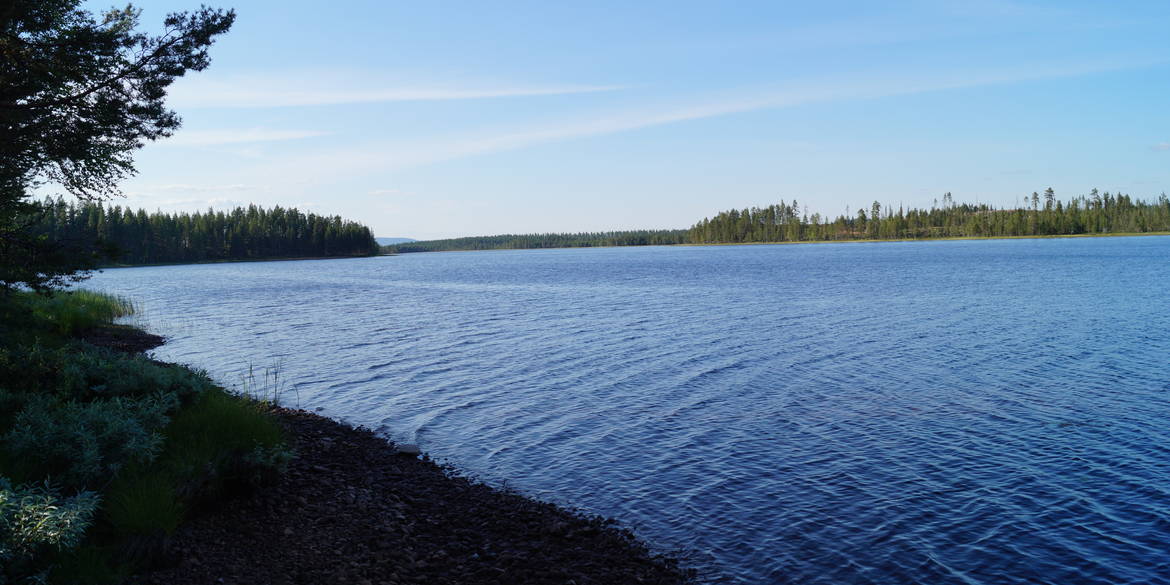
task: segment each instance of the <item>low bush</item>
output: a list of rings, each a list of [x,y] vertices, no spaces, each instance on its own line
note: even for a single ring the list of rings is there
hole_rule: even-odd
[[[52,348],[41,345],[19,345],[0,348],[0,383],[11,389],[30,388],[40,393],[53,393],[65,399],[88,401],[113,397],[137,397],[163,393],[172,394],[184,401],[214,385],[205,374],[187,368],[156,362],[141,355],[132,355],[76,341]]]
[[[71,401],[62,402],[51,397],[37,396],[29,400],[15,416],[10,430],[0,437],[0,471],[18,481],[35,481],[47,479],[64,488],[77,489],[101,487],[125,465],[150,463],[162,445],[162,429],[168,421],[166,413],[178,404],[172,395],[160,394],[150,398],[130,399],[115,398],[87,403]]]
[[[228,393],[217,386],[204,373],[90,345],[68,337],[132,312],[133,306],[121,298],[94,293],[75,292],[48,297],[20,294],[0,297],[0,583],[115,583],[131,569],[157,556],[188,511],[238,488],[254,487],[272,479],[290,458],[280,429],[261,402]]]
[[[186,368],[155,362],[140,355],[131,355],[82,343],[75,343],[63,349],[57,376],[56,392],[71,398],[85,400],[108,397],[135,396],[164,393],[173,395],[183,401],[214,385],[207,376]]]
[[[0,583],[4,583],[10,577],[24,576],[28,578],[43,577],[50,567],[46,560],[55,553],[73,548],[80,543],[97,507],[98,499],[93,492],[82,492],[70,497],[62,497],[47,485],[12,486],[6,479],[0,478]]]

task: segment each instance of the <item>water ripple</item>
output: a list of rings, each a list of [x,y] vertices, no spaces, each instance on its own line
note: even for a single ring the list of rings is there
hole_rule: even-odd
[[[231,385],[250,364],[262,369],[283,359],[283,378],[295,385],[304,406],[376,428],[395,439],[419,441],[426,450],[489,482],[617,518],[662,549],[680,553],[711,583],[885,584],[1168,583],[1170,526],[1170,313],[1164,310],[1170,283],[1170,237],[889,244],[568,250],[413,255],[380,259],[159,267],[107,271],[92,285],[132,296],[144,307],[143,324],[172,338],[158,357],[197,364]]]

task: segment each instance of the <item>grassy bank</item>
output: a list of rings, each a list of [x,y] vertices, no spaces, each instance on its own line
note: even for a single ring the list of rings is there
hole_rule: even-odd
[[[130,301],[106,295],[82,291],[46,297],[14,292],[0,298],[0,583],[117,583],[130,573],[152,564],[165,552],[169,538],[189,515],[233,492],[251,489],[272,478],[289,457],[280,427],[261,404],[225,391],[200,372],[95,345],[85,339],[124,338],[135,331],[111,323],[135,310]]]

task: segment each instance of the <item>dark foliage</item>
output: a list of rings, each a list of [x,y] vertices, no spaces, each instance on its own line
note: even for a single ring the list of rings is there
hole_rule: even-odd
[[[99,200],[117,193],[117,181],[133,174],[132,153],[147,141],[170,136],[180,123],[179,117],[164,106],[169,85],[187,72],[204,70],[209,64],[208,49],[214,37],[229,30],[235,13],[203,7],[195,12],[168,15],[163,33],[157,37],[136,31],[140,12],[132,7],[112,9],[98,16],[80,8],[81,0],[11,0],[0,4],[0,288],[23,284],[42,291],[76,279],[77,272],[92,266],[88,256],[54,251],[49,242],[28,233],[20,219],[29,216],[26,206],[29,189],[47,181],[55,182],[80,199]]]
[[[277,206],[270,210],[252,205],[227,212],[209,210],[203,213],[154,213],[91,202],[76,204],[60,198],[41,203],[30,219],[34,221],[30,232],[68,248],[79,249],[87,242],[101,242],[108,259],[125,264],[138,264],[279,258],[354,256],[375,255],[379,249],[369,228],[336,216],[319,216]]]
[[[0,297],[0,583],[118,583],[122,575],[164,551],[171,534],[193,506],[211,504],[230,492],[253,488],[274,477],[289,458],[281,431],[262,404],[225,392],[200,372],[97,346],[72,337],[83,332],[92,340],[111,339],[94,331],[114,328],[133,335],[134,331],[112,325],[110,320],[132,312],[132,305],[121,298],[75,290],[47,297],[21,291]]]

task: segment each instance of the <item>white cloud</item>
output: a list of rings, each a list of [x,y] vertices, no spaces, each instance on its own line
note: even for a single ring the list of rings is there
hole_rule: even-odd
[[[398,195],[403,193],[398,189],[375,189],[367,192],[368,195],[373,196],[379,196]]]
[[[472,156],[520,149],[545,143],[610,134],[687,121],[761,110],[835,101],[874,99],[941,91],[1078,76],[1150,65],[1159,61],[1141,63],[1105,61],[1094,63],[1048,64],[993,71],[958,71],[914,77],[872,76],[814,80],[788,86],[730,92],[693,101],[635,109],[494,134],[366,145],[361,148],[325,152],[281,161],[264,172],[315,174],[322,178],[350,173],[397,170]]]
[[[1162,142],[1152,146],[1152,149],[1158,151],[1170,151],[1170,142]]]
[[[122,206],[134,209],[162,209],[174,211],[201,211],[210,208],[221,210],[229,210],[238,207],[245,207],[250,203],[243,200],[224,197],[159,199],[152,197],[150,193],[142,192],[137,192],[128,196]]]
[[[204,185],[177,183],[169,184],[143,185],[131,192],[126,193],[130,195],[152,194],[163,193],[176,193],[235,192],[256,190],[260,187],[246,184]]]
[[[170,105],[180,108],[256,108],[310,106],[386,102],[460,100],[561,95],[613,91],[622,87],[603,85],[500,86],[464,87],[426,86],[384,83],[372,84],[364,79],[370,77],[356,74],[345,76],[301,70],[280,76],[266,75],[235,76],[231,78],[200,76],[183,80],[174,86],[168,99]]]
[[[259,128],[246,128],[244,129],[231,129],[180,131],[171,138],[160,143],[162,145],[193,146],[205,146],[231,144],[295,140],[323,136],[329,132],[302,130],[279,130]]]
[[[170,211],[199,211],[209,209],[226,210],[248,205],[249,201],[241,197],[252,198],[268,190],[266,186],[239,183],[227,184],[190,184],[186,183],[152,184],[135,184],[133,188],[125,190],[126,199],[119,201],[115,199],[112,203],[135,209],[140,208],[152,210],[159,209]]]

